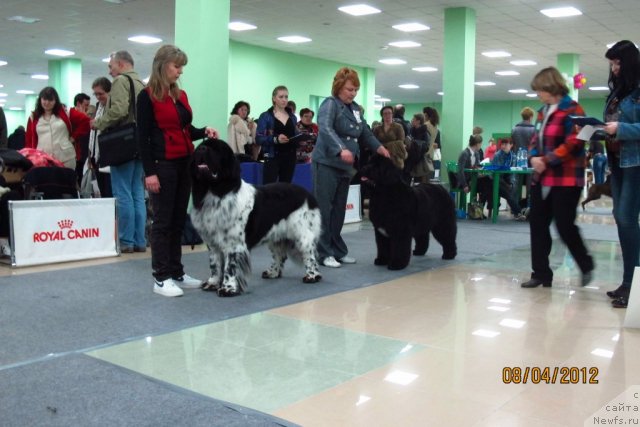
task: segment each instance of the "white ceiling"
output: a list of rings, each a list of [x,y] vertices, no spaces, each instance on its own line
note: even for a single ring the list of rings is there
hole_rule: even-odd
[[[431,102],[441,100],[437,92],[442,90],[442,72],[445,7],[467,7],[475,9],[477,17],[476,56],[476,81],[489,80],[498,83],[491,87],[476,87],[475,100],[527,99],[522,95],[509,94],[507,89],[528,88],[531,77],[541,68],[555,64],[558,53],[580,53],[580,70],[588,79],[587,86],[606,86],[608,71],[604,55],[606,44],[625,38],[637,42],[640,0],[585,0],[555,1],[507,0],[449,1],[427,0],[295,0],[231,0],[231,21],[239,20],[256,25],[258,30],[231,33],[230,37],[237,41],[331,60],[343,63],[376,68],[376,93],[397,102]],[[0,92],[8,93],[6,107],[25,105],[23,96],[15,93],[18,88],[39,91],[47,82],[29,78],[34,73],[47,73],[49,57],[43,51],[54,47],[72,50],[83,60],[83,90],[89,94],[93,78],[107,75],[107,66],[101,60],[114,50],[125,49],[130,51],[136,61],[136,68],[143,77],[147,75],[152,57],[158,45],[144,45],[128,42],[127,37],[139,34],[155,35],[169,43],[173,42],[174,0],[0,0],[0,58],[9,64],[0,68]],[[366,3],[383,10],[381,14],[353,17],[338,11],[338,7],[359,2]],[[583,12],[582,16],[558,19],[550,19],[539,13],[540,9],[568,5],[576,7]],[[406,34],[391,27],[405,22],[420,22],[432,28],[427,31]],[[313,42],[296,45],[279,42],[276,37],[294,34],[311,38]],[[422,47],[405,49],[386,46],[390,41],[411,40],[421,43]],[[511,58],[489,59],[480,54],[487,50],[506,50],[512,54]],[[6,20],[15,15],[39,18],[36,24],[23,24]],[[532,67],[514,67],[508,62],[515,59],[532,59],[539,64]],[[378,63],[379,58],[400,58],[407,61],[407,65],[389,66]],[[499,77],[493,72],[508,69],[518,70],[521,76]],[[438,72],[418,73],[410,68],[428,65],[438,68]],[[599,97],[604,95],[584,89],[579,92],[582,98]],[[417,90],[399,89],[398,84],[413,83],[421,87]]]

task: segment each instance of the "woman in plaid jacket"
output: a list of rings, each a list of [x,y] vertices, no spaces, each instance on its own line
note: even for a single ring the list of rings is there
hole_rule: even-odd
[[[584,141],[577,139],[576,128],[569,117],[573,115],[584,116],[584,111],[580,105],[568,96],[569,90],[564,78],[556,68],[550,67],[541,70],[534,78],[530,85],[544,105],[538,112],[534,135],[529,146],[531,165],[535,171],[531,191],[530,229],[532,268],[531,280],[520,284],[524,288],[533,288],[539,286],[550,287],[553,279],[553,272],[549,265],[549,255],[551,251],[552,240],[550,230],[551,221],[555,220],[558,232],[582,272],[580,284],[585,287],[591,280],[594,263],[582,239],[575,221],[577,207],[584,184],[586,161]]]

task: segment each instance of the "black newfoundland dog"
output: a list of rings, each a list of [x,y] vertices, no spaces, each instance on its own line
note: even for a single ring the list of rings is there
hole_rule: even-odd
[[[389,159],[375,154],[361,170],[365,185],[371,186],[371,195],[369,209],[369,217],[374,227],[377,250],[376,265],[387,265],[390,270],[404,269],[410,262],[412,238],[416,241],[413,255],[425,255],[429,246],[430,232],[443,247],[442,259],[454,259],[457,254],[456,238],[457,228],[454,203],[446,189],[436,184],[422,184],[411,187],[403,178],[402,171],[395,167]]]
[[[211,276],[203,286],[204,290],[217,291],[219,296],[236,296],[247,289],[247,275],[250,271],[249,249],[259,244],[267,242],[273,257],[273,264],[261,274],[263,278],[280,278],[287,255],[303,262],[306,270],[303,282],[314,283],[321,280],[316,259],[316,245],[321,231],[321,219],[316,200],[304,188],[291,184],[279,183],[256,187],[241,180],[241,168],[227,142],[215,139],[208,139],[199,145],[193,154],[191,166],[193,205],[191,217],[194,226],[209,249]]]

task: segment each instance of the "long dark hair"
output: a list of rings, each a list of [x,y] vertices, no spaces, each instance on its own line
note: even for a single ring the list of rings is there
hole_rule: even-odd
[[[424,107],[422,112],[426,115],[425,119],[431,122],[432,125],[437,127],[439,123],[439,117],[438,113],[436,109],[431,107]]]
[[[639,87],[640,80],[640,53],[635,44],[627,40],[623,40],[616,43],[606,52],[605,57],[610,60],[620,60],[620,68],[617,78],[610,69],[609,75],[608,85],[612,93],[615,92],[620,100]]]
[[[238,101],[234,106],[230,114],[233,115],[237,115],[240,108],[244,106],[247,108],[247,118],[249,115],[250,111],[250,107],[249,103],[241,100],[242,101]]]
[[[45,111],[41,104],[41,99],[50,100],[56,101],[53,109],[53,115],[60,116],[59,112],[63,107],[60,101],[59,96],[55,88],[51,87],[44,87],[40,92],[36,101],[34,113],[34,117],[37,119],[43,115]]]

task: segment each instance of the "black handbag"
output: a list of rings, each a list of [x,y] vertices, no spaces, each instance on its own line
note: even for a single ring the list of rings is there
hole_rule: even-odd
[[[113,166],[117,166],[138,158],[137,128],[135,111],[135,96],[133,80],[129,76],[125,75],[129,79],[130,87],[129,117],[133,117],[133,122],[128,123],[102,131],[98,137],[99,155],[99,167]]]

